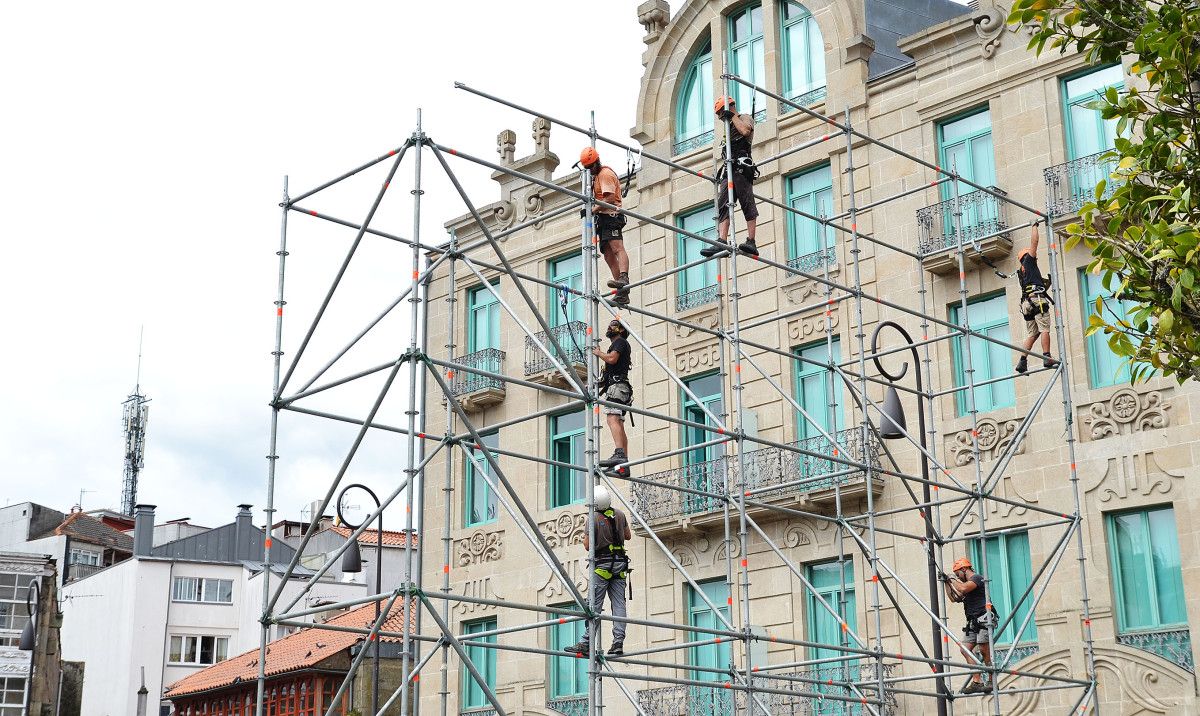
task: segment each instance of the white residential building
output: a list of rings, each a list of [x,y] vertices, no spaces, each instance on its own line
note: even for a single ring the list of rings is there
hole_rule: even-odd
[[[0,508],[0,551],[43,555],[47,555],[59,565],[57,586],[89,575],[98,570],[129,558],[132,552],[132,537],[91,515],[76,511],[65,513],[31,502],[23,502]]]

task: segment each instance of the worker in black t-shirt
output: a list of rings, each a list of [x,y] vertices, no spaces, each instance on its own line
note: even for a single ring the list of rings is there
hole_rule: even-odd
[[[632,404],[633,392],[629,379],[629,372],[632,366],[630,345],[627,339],[627,330],[619,320],[614,319],[607,328],[606,335],[611,341],[606,352],[594,347],[593,354],[604,362],[599,391],[611,402],[627,406]],[[628,460],[627,451],[628,441],[624,425],[625,409],[605,405],[604,410],[609,428],[615,442],[615,450],[612,456],[599,462],[600,467],[612,470]],[[628,470],[624,469],[624,474],[628,474]]]
[[[953,565],[954,576],[943,575],[947,597],[954,602],[963,604],[967,623],[964,628],[963,655],[969,659],[967,649],[978,656],[980,662],[985,666],[991,666],[990,642],[991,631],[996,625],[996,614],[988,602],[986,594],[986,582],[983,576],[974,572],[971,561],[965,556],[957,559]],[[967,694],[992,692],[992,683],[977,671],[962,693]]]
[[[1039,241],[1037,225],[1032,226],[1032,235],[1029,247],[1021,250],[1018,254],[1018,269],[1017,274],[1021,290],[1020,309],[1025,322],[1025,339],[1022,345],[1028,351],[1040,336],[1044,367],[1055,368],[1059,362],[1050,357],[1050,314],[1052,310],[1052,302],[1048,294],[1049,280],[1043,276],[1038,265],[1037,256]],[[1015,368],[1016,372],[1023,373],[1028,369],[1026,354],[1022,354]]]

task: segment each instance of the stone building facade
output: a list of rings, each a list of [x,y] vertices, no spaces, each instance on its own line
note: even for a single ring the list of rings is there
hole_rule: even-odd
[[[1073,430],[1100,708],[1108,714],[1185,714],[1196,710],[1195,660],[1189,625],[1200,604],[1188,586],[1200,585],[1195,480],[1200,431],[1190,418],[1200,393],[1159,378],[1131,387],[1101,340],[1083,337],[1095,301],[1121,309],[1082,268],[1089,256],[1079,249],[1061,256],[1056,275],[1066,342],[1051,349],[1069,360],[1071,403],[1066,409],[1057,385],[1035,411],[1049,370],[1005,381],[1017,356],[982,341],[943,340],[921,349],[928,390],[936,391],[931,452],[957,482],[969,486],[1007,459],[992,500],[943,506],[937,521],[962,539],[986,530],[988,542],[954,541],[941,548],[944,569],[960,553],[987,564],[992,601],[1025,621],[1030,601],[1020,597],[1045,564],[1057,563],[1048,588],[1012,648],[1012,665],[1024,672],[1086,676],[1085,623],[1075,535],[1066,532],[1076,505],[1066,430]],[[1097,157],[1112,133],[1086,104],[1095,92],[1130,81],[1121,68],[1090,68],[1079,55],[1032,55],[1023,32],[1003,25],[1007,7],[986,2],[978,8],[933,2],[689,0],[675,7],[652,0],[638,10],[645,33],[644,72],[631,137],[648,151],[712,176],[723,129],[711,127],[712,97],[721,95],[722,57],[741,76],[830,115],[848,119],[857,130],[1037,208],[1049,207],[1061,227],[1104,173]],[[757,243],[764,257],[852,286],[857,273],[865,292],[958,324],[964,292],[973,329],[1015,344],[1023,337],[1016,280],[1002,280],[980,256],[1011,272],[1033,217],[960,183],[958,229],[972,246],[960,279],[952,206],[956,189],[928,168],[859,139],[848,148],[843,134],[803,147],[831,131],[823,121],[742,90],[738,106],[758,111],[753,150],[759,160],[797,150],[763,165],[757,194],[829,218],[865,204],[906,194],[857,218],[857,230],[916,256],[867,241],[834,232],[761,201]],[[822,519],[753,507],[753,520],[859,635],[890,652],[916,655],[929,646],[929,619],[915,601],[927,593],[925,561],[913,496],[900,479],[835,469],[833,463],[747,442],[747,488],[803,481],[762,495],[771,504],[863,525],[870,493],[879,559],[894,568],[879,581],[897,595],[900,611],[885,597],[849,530]],[[760,534],[751,531],[741,555],[736,510],[729,540],[719,503],[660,485],[717,486],[728,456],[711,446],[640,464],[633,474],[657,484],[623,482],[621,492],[655,533],[635,522],[632,617],[684,624],[714,624],[705,602],[740,604],[745,559],[752,628],[789,640],[840,640],[812,594]],[[770,380],[743,362],[742,427],[749,435],[826,453],[831,432],[852,458],[911,474],[920,470],[918,452],[905,441],[862,440],[851,391],[833,389],[821,362],[853,360],[880,320],[896,320],[915,336],[944,334],[945,329],[868,300],[859,305],[814,280],[739,258],[739,312],[746,340],[815,361],[806,363],[753,347],[748,354]],[[731,308],[727,258],[632,289],[633,311],[621,314],[652,351],[635,345],[633,379],[639,408],[682,418],[705,419],[650,353],[684,379],[709,409],[728,415],[734,393],[727,343],[664,318],[713,329],[728,325]],[[563,605],[570,597],[462,452],[449,452],[450,492],[435,489],[448,467],[442,454],[428,464],[423,532],[450,544],[450,592],[538,605]],[[549,364],[460,261],[451,303],[445,270],[431,283],[428,346],[436,358],[452,343],[457,362],[561,388]],[[451,385],[492,448],[578,463],[583,460],[582,416],[554,413],[568,398],[459,371]],[[579,588],[586,584],[581,476],[503,454],[497,459]],[[584,667],[545,654],[479,650],[502,704],[514,714],[579,713]],[[712,232],[712,183],[683,171],[645,159],[624,204],[629,210],[699,233]],[[581,224],[570,210],[502,239],[507,259],[522,273],[578,288]],[[634,281],[693,259],[699,244],[665,228],[631,219],[625,231]],[[500,200],[476,205],[495,232],[552,213],[570,200],[539,185],[498,173]],[[629,679],[625,683],[646,714],[731,712],[740,701],[721,691]],[[545,120],[534,121],[534,153],[517,159],[515,132],[500,133],[501,164],[577,192],[581,177],[559,168]],[[543,285],[525,282],[568,354],[588,349],[584,305]],[[708,439],[668,421],[639,416],[629,435],[633,458],[680,450]],[[460,633],[518,626],[542,618],[519,610],[452,601],[452,624]],[[1077,690],[1026,691],[1001,698],[999,713],[1066,713],[1082,694]],[[575,625],[503,633],[502,642],[549,651],[575,641]],[[833,652],[766,641],[750,660],[762,666],[819,659]],[[700,667],[728,662],[727,644],[666,651],[675,663]],[[683,633],[633,625],[626,651],[683,644]],[[487,707],[450,660],[450,706],[465,714]],[[860,706],[780,698],[783,713],[859,713]],[[616,665],[633,675],[711,679],[709,672]],[[508,275],[496,287],[526,325],[537,327]],[[898,694],[889,713],[920,713],[934,708],[931,698]],[[471,215],[447,222],[463,245],[482,236]],[[636,713],[611,680],[605,680],[605,705],[614,713]],[[989,697],[955,701],[954,713],[996,713]],[[423,579],[430,593],[445,578],[441,560],[426,558]],[[426,432],[440,433],[441,396],[428,397]],[[890,660],[888,677],[921,674],[920,664]],[[587,141],[556,131],[559,149],[571,156]],[[787,672],[803,678],[828,677],[830,667],[807,666]],[[437,709],[439,691],[424,679],[422,708]],[[671,566],[673,558],[700,584],[707,601]],[[916,402],[905,393],[909,430],[916,434]],[[621,152],[600,146],[601,157],[619,170]],[[772,381],[815,416],[804,420]],[[885,386],[872,381],[866,395],[881,404]],[[952,390],[979,382],[973,402]],[[951,604],[946,619],[957,630],[964,615]],[[1049,272],[1046,250],[1056,239],[1042,236],[1042,271]],[[487,426],[535,415],[491,433]],[[606,456],[612,443],[603,429],[599,448]]]

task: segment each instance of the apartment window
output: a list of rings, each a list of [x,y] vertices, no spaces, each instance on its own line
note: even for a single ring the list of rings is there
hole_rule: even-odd
[[[962,335],[956,335],[952,340],[952,352],[955,387],[968,386],[966,370],[966,346],[969,345],[973,374],[975,409],[981,413],[1015,405],[1015,392],[1012,380],[1008,380],[982,385],[977,384],[996,378],[1012,374],[1014,363],[1011,350],[976,336],[969,337],[969,344],[965,344]],[[1009,319],[1004,293],[991,296],[976,298],[969,302],[967,316],[961,316],[961,306],[951,306],[950,319],[952,323],[968,326],[973,330],[990,338],[1006,342],[1010,341]],[[967,415],[970,405],[968,391],[963,389],[955,394],[959,415]]]
[[[832,228],[815,220],[789,212],[787,225],[788,239],[789,266],[810,273],[819,273],[826,262],[833,263],[831,249],[834,245],[834,233]],[[827,164],[790,176],[785,181],[788,206],[813,216],[830,217],[833,213],[833,199],[831,168]]]
[[[722,493],[722,467],[718,460],[724,453],[721,445],[701,446],[718,436],[715,432],[697,427],[684,425],[683,430],[684,447],[698,446],[684,453],[684,486],[712,493]],[[710,426],[716,425],[705,412],[705,408],[719,418],[723,411],[721,374],[713,373],[684,381],[688,388],[700,401],[694,401],[686,392],[682,394],[682,417],[688,421]],[[716,509],[717,499],[684,492],[684,498],[688,513]]]
[[[763,12],[761,4],[754,4],[738,12],[729,16],[727,21],[731,72],[746,81],[760,86],[765,85],[765,48],[763,34]],[[731,91],[740,112],[749,113],[754,106],[765,107],[765,96],[760,95],[754,100],[752,91],[744,85],[731,81]]]
[[[21,716],[25,713],[24,702],[24,694],[26,683],[26,678],[10,677],[1,677],[0,682],[0,716]]]
[[[729,586],[725,581],[708,581],[699,584],[707,603],[692,586],[687,585],[688,625],[708,629],[726,629],[726,623],[730,621]],[[731,645],[728,639],[719,643],[711,643],[688,648],[688,665],[704,669],[690,672],[688,678],[698,681],[710,682],[723,682],[728,676],[707,669],[728,669],[731,659]],[[732,694],[725,688],[691,686],[688,695],[688,715],[735,713]],[[688,641],[709,642],[713,640],[712,634],[690,631]],[[710,603],[718,608],[717,613],[710,607]]]
[[[1090,383],[1093,389],[1130,381],[1130,369],[1125,359],[1119,356],[1109,347],[1107,336],[1101,331],[1086,337]],[[1081,294],[1083,298],[1083,325],[1088,327],[1091,316],[1098,315],[1105,321],[1110,323],[1129,318],[1129,313],[1136,304],[1115,298],[1110,290],[1105,288],[1101,277],[1080,269]]]
[[[796,400],[808,414],[808,418],[797,411],[797,438],[805,449],[833,455],[833,447],[822,434],[822,430],[837,438],[843,426],[844,387],[840,378],[825,365],[831,360],[836,365],[840,360],[840,341],[835,337],[830,346],[823,340],[794,350],[799,357],[822,364],[795,361]],[[835,468],[833,462],[797,455],[803,477],[831,473]],[[810,485],[811,489],[822,485]]]
[[[996,184],[992,131],[989,110],[983,110],[938,124],[938,148],[940,165],[944,168],[956,171],[963,178],[982,186],[992,186]],[[960,224],[965,233],[973,229],[999,224],[999,201],[970,201],[962,202]],[[943,216],[943,229],[945,237],[956,236],[954,211],[944,211]],[[942,200],[954,199],[956,191],[952,183],[940,184]],[[957,193],[960,199],[977,190],[966,183],[958,182]]]
[[[1187,621],[1181,572],[1180,553],[1173,508],[1167,506],[1110,514],[1105,515],[1113,587],[1115,594],[1118,628],[1121,633],[1160,630],[1167,628],[1186,628]]]
[[[489,689],[494,691],[496,684],[496,650],[482,645],[467,645],[466,650],[468,657],[482,676]],[[465,668],[460,669],[462,676],[462,697],[460,710],[491,706],[484,690]],[[462,639],[492,644],[496,643],[496,635],[476,638],[471,635],[494,630],[498,627],[495,618],[465,623],[462,626]]]
[[[497,498],[491,487],[483,476],[492,476],[492,471],[483,451],[472,447],[466,466],[466,492],[467,498],[465,520],[465,526],[474,526],[495,521],[497,514]],[[483,445],[490,450],[499,447],[499,436],[497,432],[481,435]]]
[[[585,313],[586,303],[584,299],[575,294],[567,293],[565,311],[562,304],[563,292],[557,289],[550,289],[550,314],[549,326],[554,327],[574,321],[586,321]],[[573,290],[583,290],[583,259],[580,253],[550,261],[549,280],[557,286],[564,286]]]
[[[809,11],[801,3],[785,0],[781,4],[782,25],[784,94],[789,99],[802,104],[810,104],[824,99],[826,83],[825,62],[825,49],[820,29]]]
[[[587,678],[588,660],[570,656],[553,656],[550,660],[550,698],[562,698],[582,695],[587,693]],[[583,619],[556,624],[550,627],[550,650],[560,652],[580,641],[583,637],[585,624]],[[557,605],[560,608],[573,608],[574,603]]]
[[[1018,637],[1016,631],[1029,613],[1033,604],[1034,594],[1030,593],[1014,612],[1014,606],[1032,582],[1031,561],[1028,532],[1017,532],[988,537],[986,541],[986,562],[981,548],[982,540],[976,539],[969,542],[970,556],[975,569],[989,579],[987,595],[1002,619],[1011,619],[1005,629],[994,637],[996,644],[1011,644],[1015,638],[1020,643],[1035,643],[1037,639],[1036,625],[1033,619]]]
[[[676,311],[683,311],[719,300],[720,288],[717,279],[720,261],[707,261],[677,273],[678,294],[676,301]],[[676,219],[677,226],[682,230],[716,240],[717,235],[713,206],[707,205],[696,210],[680,215]],[[682,234],[677,234],[677,253],[680,265],[689,263],[702,259],[700,252],[707,244]]]
[[[84,549],[72,548],[69,552],[69,564],[80,564],[94,566],[100,566],[102,559],[101,553]]]
[[[229,638],[217,636],[185,635],[171,635],[170,640],[168,663],[174,664],[197,665],[210,665],[227,659]]]
[[[1083,74],[1068,78],[1063,81],[1068,159],[1073,160],[1103,152],[1113,148],[1115,142],[1117,121],[1113,119],[1105,120],[1100,111],[1091,105],[1101,99],[1107,89],[1115,88],[1119,91],[1124,87],[1124,74],[1120,64],[1092,70]]]
[[[576,412],[551,417],[551,454],[554,460],[571,465],[583,465],[585,436],[585,412],[581,410]],[[582,502],[585,497],[585,472],[556,465],[551,467],[551,507],[559,507]]]
[[[479,286],[468,291],[468,341],[467,352],[472,353],[488,349],[500,349],[500,307],[497,297],[485,286]],[[493,283],[493,288],[499,284]]]
[[[172,592],[172,601],[183,602],[232,603],[232,580],[207,578],[187,577],[175,577]]]
[[[30,584],[35,578],[30,574],[0,574],[0,645],[17,645],[19,634],[29,620],[26,611],[26,600]]]
[[[846,655],[836,646],[851,646],[847,631],[856,631],[856,609],[853,562],[848,560],[840,563],[836,561],[806,565],[806,576],[816,591],[806,590],[805,597],[808,640],[814,642],[829,646],[809,648],[809,658],[815,660],[836,658]],[[857,680],[857,659],[844,662],[832,662],[815,667],[813,677],[822,680]],[[813,714],[845,714],[846,703],[818,701],[814,706]],[[819,692],[846,696],[850,695],[844,687],[822,685],[816,687]],[[819,602],[816,595],[820,595],[837,616]],[[846,622],[847,630],[842,629],[842,620]]]
[[[690,62],[681,85],[676,114],[675,139],[672,152],[677,155],[712,143],[714,129],[712,59],[711,42],[707,42]]]

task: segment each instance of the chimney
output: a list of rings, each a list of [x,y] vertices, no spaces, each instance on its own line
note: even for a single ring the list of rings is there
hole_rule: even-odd
[[[145,504],[135,505],[134,516],[135,525],[134,530],[134,556],[150,556],[153,546],[153,537],[155,517],[155,505]]]
[[[250,511],[251,505],[247,504],[240,504],[238,513],[235,518],[235,530],[234,539],[235,549],[239,559],[261,559],[262,553],[262,544],[260,540],[255,540],[253,535],[254,531],[252,516]]]

